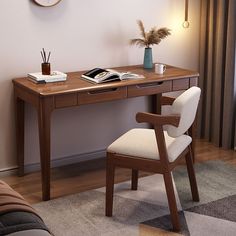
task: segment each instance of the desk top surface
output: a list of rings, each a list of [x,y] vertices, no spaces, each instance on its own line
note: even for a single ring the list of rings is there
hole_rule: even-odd
[[[42,84],[36,84],[27,79],[27,77],[13,79],[14,84],[42,96],[47,96],[65,93],[69,93],[86,91],[90,91],[102,89],[114,88],[142,84],[156,82],[160,82],[168,80],[173,80],[183,78],[195,77],[199,76],[199,73],[192,71],[167,65],[167,69],[163,75],[156,74],[153,69],[144,69],[141,65],[132,66],[117,67],[113,69],[122,72],[128,71],[134,73],[139,74],[144,76],[146,78],[139,79],[111,82],[99,84],[95,84],[82,79],[81,80],[81,75],[86,71],[75,72],[71,72],[67,73],[68,76],[66,82],[58,82]]]

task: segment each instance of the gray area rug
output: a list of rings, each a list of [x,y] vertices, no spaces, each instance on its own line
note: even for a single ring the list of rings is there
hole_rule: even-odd
[[[76,194],[37,204],[34,205],[51,231],[56,236],[78,236],[82,235],[91,236],[99,235],[110,236],[132,236],[139,235],[139,224],[144,224],[170,231],[171,229],[169,212],[163,179],[161,175],[153,175],[139,179],[139,184],[138,191],[130,191],[130,181],[118,184],[115,187],[113,218],[104,217],[105,207],[105,188],[98,189]],[[173,175],[176,187],[176,195],[183,235],[204,236],[225,236],[236,236],[236,168],[225,164],[220,161],[208,161],[195,166],[201,201],[197,203],[192,202],[190,188],[185,166],[180,166],[174,171]]]

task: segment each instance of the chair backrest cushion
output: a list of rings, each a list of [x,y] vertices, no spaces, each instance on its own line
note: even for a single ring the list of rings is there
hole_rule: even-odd
[[[196,87],[191,87],[191,88],[182,93],[179,97],[177,97],[172,105],[171,110],[171,114],[181,115],[180,116],[180,120],[179,125],[180,126],[176,127],[169,125],[166,126],[167,131],[169,136],[173,137],[177,137],[185,133],[190,127],[194,121],[196,114],[199,101],[201,92],[200,88]]]

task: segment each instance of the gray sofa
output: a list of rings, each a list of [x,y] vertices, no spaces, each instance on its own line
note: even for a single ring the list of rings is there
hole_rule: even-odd
[[[18,193],[12,189],[9,185],[2,181],[0,181],[0,235],[21,236],[51,236],[49,230],[41,218],[28,202]]]

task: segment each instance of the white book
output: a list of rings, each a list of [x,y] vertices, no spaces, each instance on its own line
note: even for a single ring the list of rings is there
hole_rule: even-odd
[[[67,77],[67,74],[66,74],[58,71],[54,71],[50,74],[52,75],[42,75],[42,73],[40,72],[33,73],[29,73],[28,76],[30,80],[36,83],[46,83],[53,82],[66,81]]]

